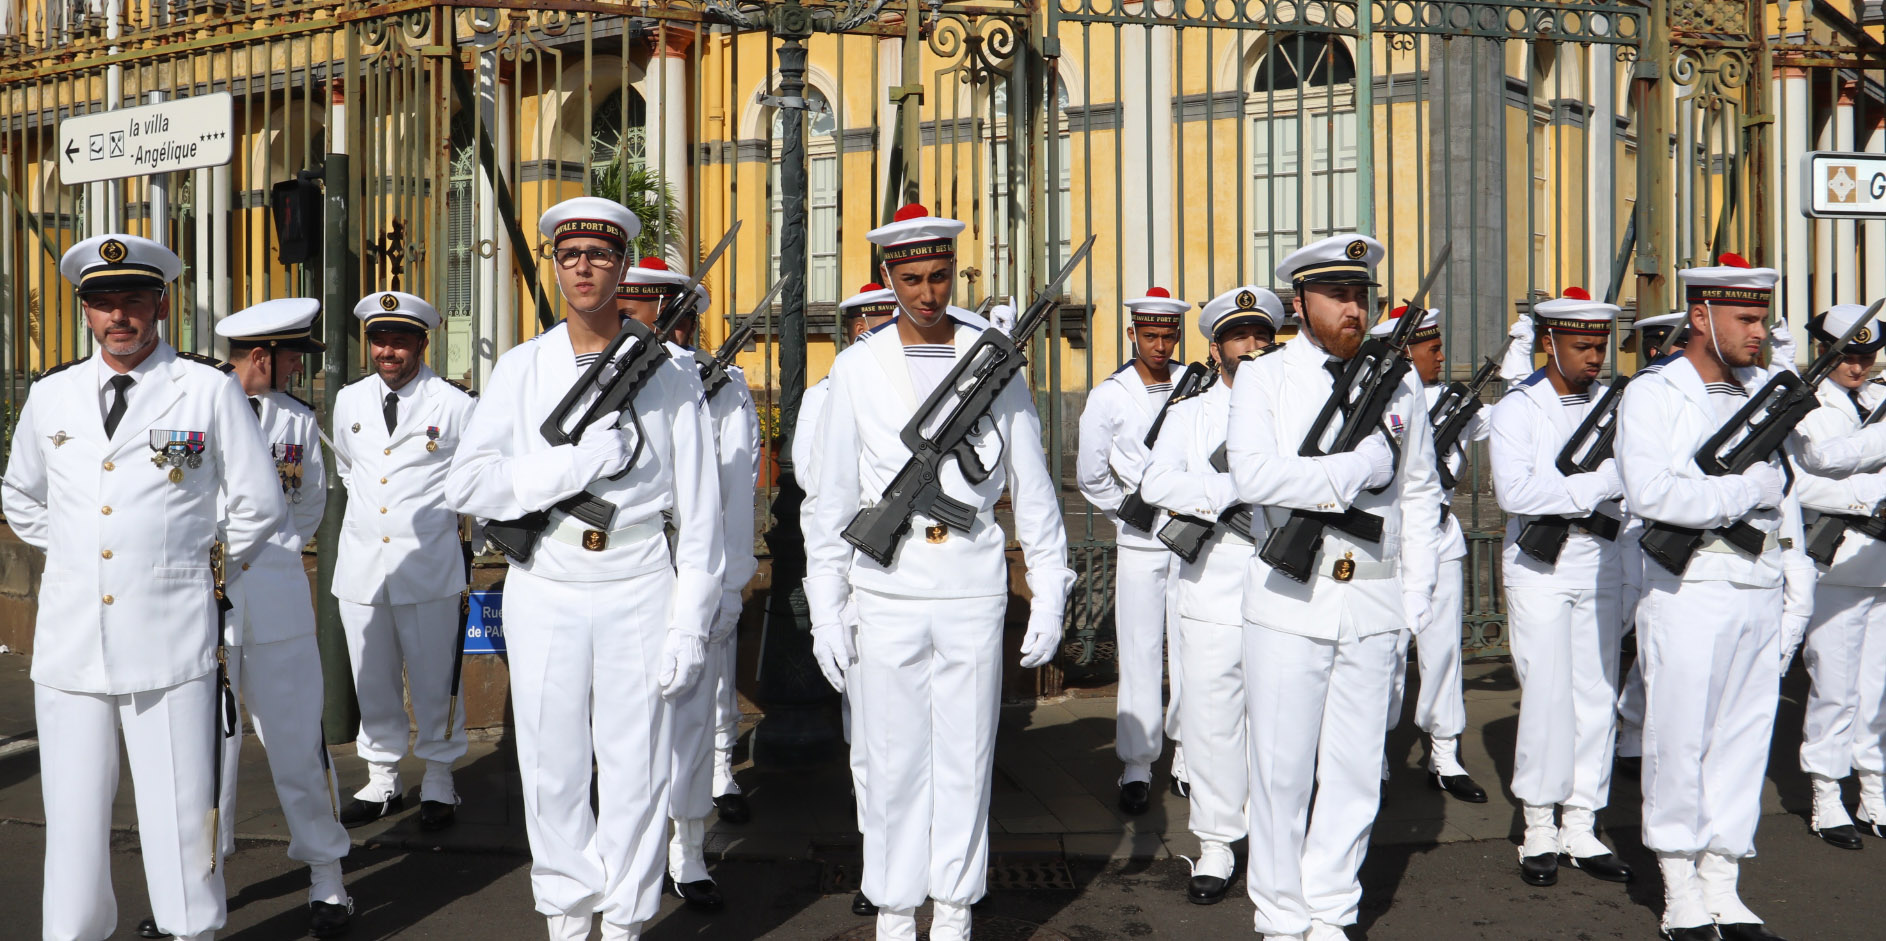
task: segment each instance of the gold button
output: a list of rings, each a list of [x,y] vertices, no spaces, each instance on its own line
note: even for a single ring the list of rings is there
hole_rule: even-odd
[[[101,511],[103,515],[110,515],[112,512],[112,508],[109,506],[104,506]]]
[[[384,543],[390,543],[390,537],[383,536],[382,541]]]
[[[388,448],[383,450],[383,454],[390,455],[392,449]]]
[[[386,514],[388,512],[388,508],[383,506],[379,510],[382,514]]]
[[[105,605],[110,605],[114,603],[114,596],[107,594],[103,596],[102,601]]]
[[[379,482],[383,485],[388,483],[388,478],[382,477]]]
[[[107,461],[103,464],[103,469],[108,472],[114,470],[115,466],[113,462]]]
[[[249,563],[244,563],[240,566],[242,571],[247,571],[251,568]]]
[[[106,549],[101,552],[101,558],[108,560],[112,558],[113,554],[112,550]]]

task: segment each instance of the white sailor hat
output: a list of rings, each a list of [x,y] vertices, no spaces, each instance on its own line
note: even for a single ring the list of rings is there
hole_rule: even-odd
[[[584,196],[565,200],[547,209],[540,218],[539,232],[553,246],[569,238],[588,237],[611,242],[623,251],[641,232],[640,222],[628,208],[618,202],[600,197]]]
[[[1177,327],[1182,325],[1184,315],[1193,305],[1188,302],[1172,298],[1168,290],[1161,287],[1151,287],[1145,296],[1126,300],[1122,304],[1131,312],[1131,321],[1134,326]]]
[[[382,291],[366,296],[354,307],[354,315],[364,323],[367,332],[396,331],[427,333],[440,324],[440,316],[433,306],[417,296],[399,291]]]
[[[1687,303],[1723,303],[1765,307],[1770,306],[1779,274],[1775,269],[1752,267],[1748,261],[1735,253],[1722,253],[1716,266],[1684,269],[1678,272],[1686,287],[1685,298]]]
[[[149,239],[125,234],[106,234],[85,239],[66,251],[60,260],[59,271],[81,294],[146,289],[163,290],[182,273],[182,264],[177,255],[162,245]]]
[[[1538,328],[1555,333],[1609,336],[1614,322],[1621,310],[1615,305],[1592,299],[1583,287],[1567,287],[1558,298],[1535,303],[1532,308],[1532,317]]]
[[[641,300],[664,300],[688,281],[690,277],[671,269],[661,257],[649,256],[641,259],[634,265],[625,269],[615,294],[618,299]]]
[[[1274,333],[1285,318],[1282,302],[1273,291],[1254,285],[1244,285],[1224,292],[1203,304],[1198,319],[1198,328],[1201,334],[1214,341],[1223,333],[1234,328],[1247,325],[1260,325]]]
[[[1834,306],[1808,320],[1807,327],[1810,336],[1815,340],[1825,344],[1832,344],[1866,313],[1866,306],[1854,304],[1843,304]],[[1875,320],[1855,333],[1844,352],[1865,354],[1876,352],[1886,343],[1886,331],[1879,320]]]
[[[1620,349],[1629,352],[1639,352],[1643,343],[1666,350],[1670,345],[1669,338],[1673,334],[1686,328],[1688,316],[1687,310],[1636,318],[1631,325],[1632,332],[1621,340]]]
[[[711,296],[704,283],[697,283],[693,289],[696,299],[694,306],[689,310],[688,315],[698,317],[704,316],[711,307]]]
[[[956,220],[932,216],[924,206],[913,203],[896,210],[892,222],[866,233],[867,240],[883,248],[882,257],[885,264],[892,265],[910,261],[954,256],[955,240],[965,227],[964,223]]]
[[[312,353],[323,352],[325,345],[313,337],[313,323],[321,308],[320,301],[310,298],[278,298],[256,304],[223,318],[215,327],[216,334],[228,339],[236,346],[258,346],[297,352]]]
[[[1688,316],[1687,311],[1676,311],[1668,313],[1638,318],[1631,325],[1632,329],[1640,331],[1651,329],[1679,327],[1687,321]]]
[[[1442,334],[1440,323],[1440,311],[1436,309],[1428,309],[1421,316],[1420,322],[1413,330],[1408,341],[1410,345],[1440,338]],[[1387,317],[1372,327],[1369,332],[1371,336],[1386,336],[1394,331],[1401,317],[1406,316],[1408,309],[1406,305],[1394,307]]]
[[[1351,234],[1328,237],[1302,247],[1284,258],[1275,269],[1276,280],[1281,283],[1307,282],[1379,286],[1374,279],[1374,269],[1386,254],[1381,243],[1366,235]]]
[[[874,282],[862,286],[857,293],[841,302],[839,306],[840,317],[871,316],[889,316],[897,313],[897,303],[894,291]]]

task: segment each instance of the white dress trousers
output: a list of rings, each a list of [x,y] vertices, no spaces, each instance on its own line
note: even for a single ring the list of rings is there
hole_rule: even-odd
[[[352,844],[338,817],[337,787],[322,730],[323,695],[318,680],[319,649],[313,634],[269,643],[253,642],[229,649],[229,681],[244,705],[260,743],[264,746],[277,798],[289,828],[288,858],[307,864],[334,862],[346,856]],[[224,856],[234,852],[238,766],[243,735],[238,731],[223,739],[224,763],[219,842]],[[316,900],[339,903],[340,899],[324,898]]]
[[[1800,763],[1804,772],[1837,780],[1844,778],[1856,767],[1867,771],[1876,770],[1856,764],[1855,757],[1877,755],[1880,748],[1878,722],[1881,698],[1886,697],[1886,672],[1869,674],[1869,651],[1876,659],[1882,643],[1875,635],[1886,636],[1886,609],[1880,590],[1822,583],[1816,588],[1814,608],[1801,651],[1812,682],[1804,713]]]
[[[455,713],[447,717],[453,663],[458,644],[454,631],[459,622],[460,599],[455,596],[414,604],[364,604],[338,600],[361,716],[356,752],[371,764],[394,765],[406,754],[409,740],[416,758],[449,764],[464,756],[468,746],[462,731],[466,715],[462,698]],[[374,778],[355,796],[373,802],[391,797],[389,779]],[[455,794],[421,794],[422,799],[454,802]],[[412,721],[407,720],[407,688],[411,688]],[[447,719],[452,723],[450,736],[445,735]]]
[[[1563,805],[1597,811],[1607,805],[1614,743],[1620,628],[1615,584],[1603,583],[1592,589],[1531,587],[1507,593],[1509,641],[1522,690],[1511,788],[1518,799],[1531,806]]]

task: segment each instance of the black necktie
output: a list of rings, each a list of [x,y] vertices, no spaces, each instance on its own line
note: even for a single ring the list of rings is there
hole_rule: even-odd
[[[389,435],[393,432],[397,425],[398,417],[398,396],[396,392],[390,392],[386,395],[383,407],[383,412],[386,428]]]
[[[261,408],[259,398],[251,396],[247,399],[256,417],[259,421]]]
[[[104,420],[104,428],[108,438],[113,435],[126,410],[126,402],[125,391],[136,382],[131,376],[122,374],[111,377],[109,383],[115,393]]]

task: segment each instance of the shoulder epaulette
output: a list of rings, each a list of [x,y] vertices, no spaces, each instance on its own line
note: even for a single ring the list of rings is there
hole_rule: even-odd
[[[1272,344],[1258,349],[1246,354],[1249,358],[1259,358],[1279,352],[1284,348],[1285,342],[1273,342]]]
[[[472,398],[477,398],[480,393],[459,381],[448,378],[441,377],[447,384],[457,389]]]
[[[176,354],[178,358],[217,369],[226,373],[233,373],[233,364],[229,364],[210,356],[182,350],[177,350]]]
[[[1877,377],[1867,380],[1871,383],[1886,386],[1886,376],[1881,377]]]
[[[312,411],[316,409],[311,403],[290,392],[283,391],[282,394]]]
[[[85,361],[90,357],[81,357],[56,365],[45,370],[36,378],[43,379]]]

